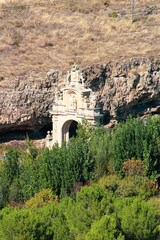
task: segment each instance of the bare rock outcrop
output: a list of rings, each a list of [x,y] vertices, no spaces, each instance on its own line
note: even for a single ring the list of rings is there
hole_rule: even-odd
[[[89,85],[98,96],[98,101],[103,107],[103,111],[105,115],[104,123],[107,124],[112,122],[116,123],[115,122],[126,119],[126,118],[130,113],[134,116],[138,115],[143,116],[147,115],[150,111],[153,114],[160,114],[160,60],[151,60],[143,58],[137,59],[134,58],[129,61],[121,62],[123,63],[115,62],[109,62],[104,66],[100,66],[94,65],[84,69],[84,73]]]
[[[109,124],[109,126],[121,120],[126,118],[129,114],[144,116],[151,112],[154,114],[160,114],[160,60],[151,60],[143,58],[136,59],[135,58],[128,61],[118,62],[107,62],[106,65],[91,65],[83,69],[83,75],[85,80],[95,93],[97,97],[97,103],[103,107],[104,119],[104,124]],[[47,74],[41,73],[30,72],[25,76],[19,76],[17,81],[13,82],[8,79],[0,78],[0,141],[4,133],[12,131],[37,131],[52,122],[48,111],[54,100],[55,87],[58,84],[63,84],[62,72],[55,70],[50,70]]]
[[[2,138],[4,133],[12,131],[36,131],[42,128],[52,121],[51,120],[48,110],[51,106],[53,102],[54,96],[54,88],[56,83],[61,76],[61,72],[54,70],[50,70],[47,74],[41,73],[30,72],[25,76],[19,76],[17,82],[12,82],[10,83],[8,79],[3,79],[0,83],[0,139]]]

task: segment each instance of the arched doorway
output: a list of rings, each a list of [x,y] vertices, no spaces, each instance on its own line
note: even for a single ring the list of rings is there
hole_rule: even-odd
[[[76,136],[76,131],[78,123],[77,121],[73,120],[69,120],[65,122],[62,128],[62,140],[66,142],[69,142],[69,139]]]
[[[77,125],[78,125],[77,121],[72,121],[69,128],[69,139],[73,137],[76,137],[77,133],[76,135]]]
[[[100,121],[103,116],[101,113],[101,108],[96,106],[96,97],[90,88],[84,82],[83,74],[78,65],[74,65],[67,73],[66,79],[65,83],[61,89],[55,85],[55,101],[52,106],[52,109],[49,111],[52,116],[53,129],[52,130],[51,135],[47,135],[47,141],[48,141],[47,145],[51,147],[53,144],[58,143],[60,147],[64,140],[67,144],[70,138],[76,136],[77,122],[82,122],[83,118],[87,119],[90,124],[95,125],[100,122]]]

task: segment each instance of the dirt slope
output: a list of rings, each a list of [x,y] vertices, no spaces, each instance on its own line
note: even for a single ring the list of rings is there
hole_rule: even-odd
[[[160,48],[160,4],[159,0],[143,0],[135,1],[135,22],[131,23],[131,0],[56,0],[30,0],[26,0],[22,1],[18,0],[0,0],[0,74],[1,86],[5,85],[5,78],[12,81],[16,79],[18,75],[25,75],[31,70],[38,72],[47,72],[52,68],[64,71],[73,63],[79,64],[83,67],[96,63],[104,64],[109,60],[116,60],[127,59],[140,56],[152,58],[154,57],[159,58]]]

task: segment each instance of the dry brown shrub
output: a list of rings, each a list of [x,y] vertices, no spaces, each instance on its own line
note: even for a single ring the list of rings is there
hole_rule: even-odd
[[[146,72],[147,70],[147,66],[148,65],[144,64],[140,66],[139,65],[138,71],[141,72]]]
[[[10,45],[9,47],[8,44],[4,43],[0,43],[0,52],[12,50],[11,49]]]
[[[138,70],[136,69],[131,69],[128,74],[137,75],[138,75]]]
[[[142,176],[144,175],[143,162],[139,160],[134,160],[133,158],[123,163],[123,172],[124,172],[126,176],[134,176],[138,175]]]

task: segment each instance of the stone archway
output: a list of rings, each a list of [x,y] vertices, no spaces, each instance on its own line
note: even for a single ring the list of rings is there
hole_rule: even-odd
[[[96,125],[96,123],[100,121],[103,116],[101,113],[101,108],[96,106],[96,97],[90,88],[84,82],[83,77],[78,65],[74,65],[70,71],[69,70],[67,76],[66,81],[60,91],[57,86],[57,88],[55,91],[55,102],[54,102],[51,110],[49,111],[52,116],[52,120],[53,128],[52,132],[47,134],[47,141],[46,145],[51,148],[53,144],[58,143],[60,147],[63,141],[68,142],[70,138],[76,135],[77,122],[82,122],[83,118],[87,119],[91,124]]]
[[[76,131],[78,122],[74,120],[69,120],[65,122],[62,127],[62,141],[65,141],[66,143],[69,142],[69,139],[76,136]]]

